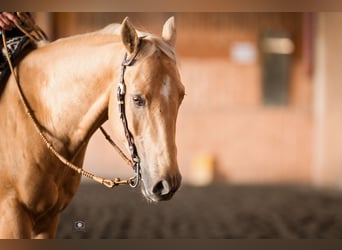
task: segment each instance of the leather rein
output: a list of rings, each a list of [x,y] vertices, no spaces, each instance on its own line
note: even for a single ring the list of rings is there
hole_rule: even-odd
[[[11,72],[13,75],[17,85],[20,98],[26,113],[33,124],[37,132],[46,146],[63,164],[76,172],[109,188],[120,185],[128,185],[133,188],[137,187],[141,179],[140,168],[140,160],[134,140],[133,136],[129,129],[125,111],[125,101],[126,87],[124,79],[124,76],[126,68],[134,64],[137,55],[139,51],[142,38],[139,38],[139,42],[138,47],[133,55],[129,59],[126,52],[121,64],[120,79],[117,89],[117,98],[120,118],[122,122],[129,148],[131,157],[131,161],[110,137],[101,125],[100,129],[105,137],[118,153],[126,162],[126,163],[132,167],[134,171],[134,175],[128,179],[121,180],[120,178],[107,179],[96,175],[81,168],[73,164],[57,151],[42,131],[42,127],[39,123],[30,107],[19,82],[18,77],[14,70],[13,64],[12,64],[6,44],[5,30],[2,30],[2,39],[6,56]],[[38,37],[33,39],[31,34],[24,29],[17,23],[14,24],[35,43],[42,40],[47,40],[45,35],[40,35],[41,31],[36,25],[32,27],[32,29]]]

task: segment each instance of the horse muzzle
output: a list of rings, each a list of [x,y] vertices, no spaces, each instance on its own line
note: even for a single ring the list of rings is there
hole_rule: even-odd
[[[179,189],[181,182],[182,178],[180,174],[177,174],[177,175],[166,177],[153,182],[151,181],[145,181],[143,177],[142,182],[142,191],[145,197],[146,198],[152,202],[156,202],[170,200],[178,189]]]

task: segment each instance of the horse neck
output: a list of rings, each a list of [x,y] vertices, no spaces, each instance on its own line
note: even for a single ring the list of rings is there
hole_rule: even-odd
[[[121,48],[118,43],[105,43],[101,46],[95,46],[90,39],[77,41],[72,40],[53,43],[35,51],[27,60],[26,67],[24,62],[22,68],[23,75],[22,80],[22,85],[26,89],[25,93],[30,93],[28,99],[41,125],[45,128],[52,139],[60,141],[64,146],[67,145],[67,150],[72,154],[79,150],[80,146],[84,145],[90,137],[103,122],[107,120],[107,111],[110,91],[113,89],[118,70],[120,66]],[[31,66],[36,64],[40,69]],[[43,64],[44,70],[40,70]]]

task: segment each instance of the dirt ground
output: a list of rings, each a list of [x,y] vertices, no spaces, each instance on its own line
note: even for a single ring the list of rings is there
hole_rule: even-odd
[[[330,190],[320,190],[309,187],[295,186],[268,186],[252,185],[246,186],[224,185],[216,185],[205,187],[197,187],[183,186],[172,200],[156,204],[152,204],[145,201],[139,190],[134,190],[127,187],[119,187],[109,190],[97,184],[82,184],[78,192],[70,205],[63,213],[61,217],[57,238],[89,238],[93,239],[106,238],[286,238],[342,238],[342,192]]]

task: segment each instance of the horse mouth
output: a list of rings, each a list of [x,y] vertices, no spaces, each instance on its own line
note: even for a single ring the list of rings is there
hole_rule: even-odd
[[[158,195],[151,194],[148,192],[147,192],[145,188],[142,188],[142,192],[144,196],[146,199],[147,200],[151,202],[156,203],[161,201],[165,201],[169,200],[173,197],[174,193],[170,193],[166,195],[160,196],[156,196]]]

